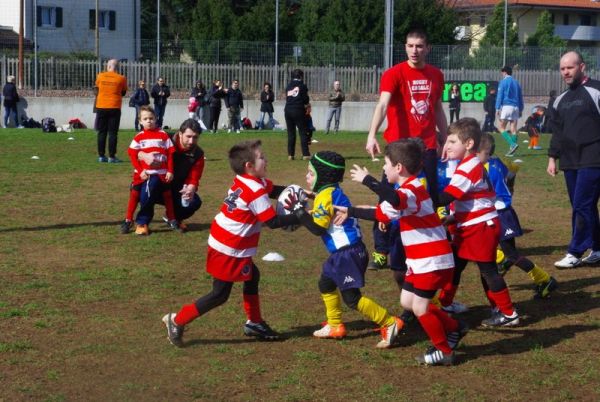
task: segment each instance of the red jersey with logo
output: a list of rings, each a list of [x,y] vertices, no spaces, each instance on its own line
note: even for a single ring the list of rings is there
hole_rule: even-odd
[[[381,79],[380,92],[388,92],[392,94],[387,110],[387,127],[384,133],[384,137],[387,143],[395,141],[402,138],[419,137],[423,140],[427,149],[437,149],[436,136],[435,108],[443,93],[444,81],[443,73],[437,68],[427,64],[421,69],[412,68],[406,61],[394,66],[384,72]]]
[[[471,154],[463,159],[456,168],[455,172],[452,176],[449,185],[443,190],[457,199],[454,202],[454,212],[458,227],[474,225],[481,222],[485,222],[497,217],[497,213],[494,205],[496,196],[491,182],[487,178],[487,174],[484,166],[475,154]]]
[[[376,220],[387,223],[398,218],[400,227],[400,233],[406,256],[406,263],[414,274],[420,274],[454,268],[454,261],[452,251],[446,236],[446,232],[437,214],[434,209],[432,201],[426,188],[420,179],[414,176],[405,181],[397,191],[400,201],[399,205],[393,206],[385,201],[378,205],[376,211]]]
[[[174,169],[173,156],[175,149],[173,142],[167,133],[159,129],[145,129],[134,136],[128,150],[128,153],[134,168],[133,182],[134,186],[145,181],[140,178],[140,174],[144,169],[148,175],[159,175],[162,181],[165,181],[165,176],[167,172],[173,173]],[[150,153],[154,155],[154,161],[160,162],[160,166],[150,166],[144,161],[137,160],[139,152]]]
[[[277,215],[272,205],[268,195],[273,189],[273,183],[266,179],[259,179],[249,175],[237,175],[232,186],[228,191],[228,195],[225,199],[219,212],[212,222],[208,243],[210,247],[225,255],[238,258],[251,257],[256,254],[262,223],[271,219]]]

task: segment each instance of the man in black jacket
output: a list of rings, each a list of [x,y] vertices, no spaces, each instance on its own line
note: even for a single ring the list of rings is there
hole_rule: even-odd
[[[572,51],[564,54],[560,61],[560,74],[569,88],[555,99],[551,109],[552,120],[550,122],[553,133],[548,152],[549,157],[547,171],[553,177],[558,173],[557,160],[560,160],[560,169],[564,172],[567,190],[572,207],[572,237],[565,257],[554,264],[560,268],[574,268],[582,264],[594,264],[600,262],[600,224],[597,205],[600,197],[600,82],[585,76],[585,64],[581,55],[577,52]],[[584,258],[583,254],[590,248],[590,253]]]
[[[484,132],[499,132],[495,126],[495,120],[496,112],[495,107],[497,91],[495,87],[491,87],[489,90],[489,93],[484,100],[483,106],[485,113],[485,117],[483,129]]]
[[[240,133],[241,110],[243,109],[243,95],[239,87],[239,81],[236,79],[232,81],[232,85],[228,90],[225,97],[225,104],[228,111],[229,126],[228,132],[231,133],[234,129],[236,133]]]
[[[154,100],[154,107],[157,118],[157,127],[162,129],[163,123],[163,118],[165,113],[167,102],[168,97],[170,97],[170,88],[166,85],[164,77],[159,77],[156,84],[152,88],[151,92],[151,96]]]

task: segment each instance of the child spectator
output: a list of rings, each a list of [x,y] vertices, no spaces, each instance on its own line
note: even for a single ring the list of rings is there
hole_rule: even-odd
[[[149,224],[152,220],[154,213],[154,206],[161,194],[164,201],[169,226],[175,230],[177,226],[169,183],[173,178],[173,155],[175,148],[168,134],[156,127],[156,116],[154,110],[149,106],[141,106],[139,119],[143,129],[132,140],[128,151],[134,170],[126,218],[121,227],[121,233],[127,234],[132,226],[133,213],[138,202],[140,206],[136,219],[136,235],[149,235]],[[140,152],[155,154],[153,160],[161,162],[158,166],[148,164],[143,160],[139,160],[138,156]]]
[[[365,185],[378,194],[382,202],[374,209],[347,208],[347,215],[388,223],[392,220],[398,219],[407,268],[401,291],[401,303],[403,308],[414,313],[433,344],[426,353],[416,357],[417,361],[429,365],[452,365],[454,361],[454,350],[467,331],[466,324],[455,320],[430,301],[437,291],[451,282],[454,270],[453,254],[443,226],[436,212],[426,187],[417,175],[422,168],[423,158],[423,145],[420,139],[401,139],[387,145],[384,152],[385,156],[384,171],[389,182],[400,186],[395,191],[384,185],[368,174],[368,170],[355,165],[351,172],[352,179]]]
[[[444,305],[449,305],[453,299],[459,284],[461,274],[469,261],[475,262],[479,268],[483,287],[490,304],[500,312],[481,322],[484,327],[514,326],[519,324],[519,315],[514,307],[504,279],[498,272],[496,261],[496,252],[500,236],[500,223],[494,203],[495,194],[484,167],[476,155],[482,135],[478,122],[471,118],[463,118],[450,125],[445,146],[448,158],[460,161],[448,185],[440,197],[440,204],[445,205],[453,203],[456,226],[453,241],[454,257],[456,265],[452,285],[443,289],[438,299]]]
[[[199,104],[196,98],[191,96],[188,100],[188,117],[191,119],[196,119],[196,110],[199,106]]]
[[[242,142],[232,147],[229,152],[229,163],[236,175],[219,212],[212,223],[209,236],[206,263],[206,270],[214,278],[212,291],[190,304],[184,305],[178,313],[168,313],[162,319],[167,328],[168,338],[172,344],[181,347],[185,326],[195,319],[226,302],[230,295],[234,282],[243,282],[243,305],[247,318],[244,328],[244,334],[264,340],[274,340],[280,337],[263,319],[261,314],[258,289],[260,273],[252,258],[256,253],[262,224],[275,228],[299,223],[298,218],[293,214],[278,217],[268,197],[278,197],[285,187],[275,186],[266,177],[267,160],[261,148],[260,140]]]
[[[542,109],[535,107],[531,115],[526,119],[525,125],[529,138],[529,144],[528,149],[533,150],[540,150],[543,148],[539,144],[539,139],[543,116],[544,113]]]
[[[131,99],[136,111],[134,125],[137,132],[140,128],[139,121],[140,107],[150,104],[149,95],[145,87],[145,81],[141,79],[138,83],[138,87],[135,92]]]
[[[312,108],[310,104],[308,104],[306,108],[306,112],[305,116],[306,120],[307,136],[309,145],[314,142],[313,141],[313,135],[316,130],[314,126],[312,117],[311,112],[312,114]]]
[[[536,285],[534,297],[539,299],[546,298],[558,287],[557,281],[541,268],[526,257],[521,255],[517,249],[515,239],[523,234],[516,212],[512,207],[512,196],[505,179],[509,175],[509,170],[500,159],[494,156],[495,143],[494,136],[484,132],[481,139],[477,156],[487,169],[490,182],[494,188],[496,195],[495,205],[500,222],[501,232],[499,244],[506,260],[501,266],[504,272],[500,273],[506,273],[511,266],[515,265],[528,274]]]
[[[311,233],[321,236],[330,255],[323,265],[318,285],[326,310],[327,320],[322,328],[313,333],[314,337],[340,339],[346,336],[346,329],[342,321],[341,301],[343,300],[347,306],[357,311],[380,326],[381,340],[377,343],[376,348],[390,348],[394,343],[398,334],[403,327],[403,323],[400,319],[389,314],[387,310],[372,300],[362,295],[360,290],[365,284],[364,276],[368,262],[368,252],[362,240],[362,235],[356,219],[351,218],[339,225],[334,223],[333,219],[335,214],[333,203],[347,208],[351,206],[350,201],[341,188],[339,184],[343,179],[345,168],[345,159],[340,155],[331,151],[322,151],[313,155],[310,160],[306,177],[307,183],[315,195],[314,204],[311,215],[299,207],[296,212],[300,221]]]

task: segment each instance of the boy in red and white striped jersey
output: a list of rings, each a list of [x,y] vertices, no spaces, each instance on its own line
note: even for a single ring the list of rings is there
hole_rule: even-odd
[[[514,307],[506,284],[503,278],[498,272],[496,261],[496,252],[500,236],[500,224],[495,207],[495,193],[484,166],[477,157],[477,152],[482,135],[479,124],[474,118],[463,118],[450,125],[445,148],[448,158],[460,160],[448,186],[440,195],[439,201],[442,206],[453,203],[456,226],[453,241],[454,254],[456,266],[452,285],[442,291],[439,298],[443,305],[448,305],[453,299],[460,281],[460,275],[470,260],[478,265],[485,293],[493,309],[497,309],[490,319],[483,320],[482,325],[488,327],[513,326],[519,324],[519,315]]]
[[[452,250],[446,236],[445,230],[434,208],[432,201],[426,188],[417,176],[422,167],[423,159],[423,142],[419,139],[410,138],[392,142],[386,146],[384,171],[389,183],[400,185],[397,190],[384,186],[369,174],[368,170],[355,165],[351,172],[352,179],[365,185],[378,194],[383,201],[374,209],[348,208],[347,215],[387,223],[395,219],[399,221],[400,234],[406,257],[407,270],[401,293],[401,303],[403,308],[413,312],[434,345],[423,355],[417,357],[417,361],[430,365],[452,365],[454,361],[454,349],[467,331],[466,325],[452,318],[446,313],[430,302],[436,292],[452,281],[454,264]],[[341,212],[347,209],[336,207]]]
[[[162,194],[167,214],[170,224],[176,224],[174,209],[170,187],[168,183],[172,182],[174,169],[173,158],[175,147],[167,133],[156,127],[156,116],[154,110],[149,106],[141,106],[139,114],[139,121],[143,128],[133,139],[128,149],[128,153],[134,168],[133,180],[131,186],[126,218],[122,226],[122,233],[127,233],[132,224],[132,218],[137,202],[141,205],[136,218],[137,227],[135,233],[139,235],[149,235],[149,224],[152,220],[154,213],[154,206]],[[143,160],[139,160],[138,156],[140,152],[153,154],[155,160],[161,163],[157,166],[149,165]]]
[[[162,319],[167,328],[169,341],[180,348],[183,344],[182,339],[185,326],[198,317],[226,302],[230,295],[234,282],[243,282],[243,305],[247,318],[244,328],[245,335],[254,336],[263,340],[274,340],[279,338],[279,334],[270,328],[261,315],[258,290],[260,273],[252,258],[256,253],[263,222],[272,229],[301,223],[295,214],[277,216],[269,198],[277,198],[283,190],[284,186],[276,186],[266,178],[267,159],[261,149],[261,140],[242,142],[232,147],[229,152],[229,163],[236,176],[218,213],[212,222],[208,243],[206,270],[214,278],[212,291],[194,302],[183,306],[177,314],[173,313],[166,314]]]

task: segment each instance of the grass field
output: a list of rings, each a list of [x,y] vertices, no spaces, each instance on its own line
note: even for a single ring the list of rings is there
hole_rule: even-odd
[[[210,290],[211,281],[204,268],[207,231],[233,177],[226,160],[227,149],[240,139],[262,137],[269,162],[269,176],[275,183],[304,185],[305,161],[287,161],[285,133],[248,132],[238,135],[202,135],[200,142],[208,157],[200,191],[205,205],[189,222],[191,231],[184,235],[167,230],[162,221],[152,224],[153,234],[146,238],[119,234],[119,224],[126,206],[131,169],[129,163],[114,165],[96,163],[95,134],[87,129],[71,134],[45,134],[38,130],[0,130],[0,284],[0,401],[121,401],[178,400],[243,401],[387,400],[402,401],[591,401],[600,400],[600,272],[598,266],[558,272],[551,263],[564,255],[570,234],[570,211],[562,177],[552,178],[545,174],[546,152],[521,150],[516,156],[524,161],[516,183],[515,207],[527,234],[517,241],[523,253],[545,268],[560,282],[560,289],[547,300],[532,300],[533,285],[526,275],[514,267],[506,278],[523,323],[514,329],[484,330],[477,324],[489,314],[475,267],[467,267],[457,298],[472,308],[463,316],[472,328],[457,351],[458,365],[449,368],[421,367],[413,359],[429,345],[419,326],[409,327],[394,350],[375,350],[378,333],[354,311],[343,310],[350,336],[342,341],[313,340],[311,333],[325,317],[316,282],[326,252],[320,240],[302,229],[293,233],[264,229],[256,261],[261,270],[262,315],[287,338],[283,342],[263,343],[244,337],[241,329],[245,319],[241,306],[241,287],[237,284],[228,303],[193,322],[185,333],[186,348],[170,346],[160,317]],[[372,163],[364,151],[365,133],[343,133],[331,137],[317,133],[313,151],[332,149],[346,156],[348,167],[355,163],[365,165],[378,177],[382,163]],[[398,292],[389,271],[368,272],[365,293],[399,314]],[[355,204],[375,202],[375,198],[359,185],[346,180],[343,186]],[[272,264],[260,260],[269,250],[284,254],[286,261]],[[120,133],[119,154],[121,158],[134,132],[124,131]],[[369,222],[362,223],[367,245],[372,245]],[[500,139],[498,153],[507,151]]]

